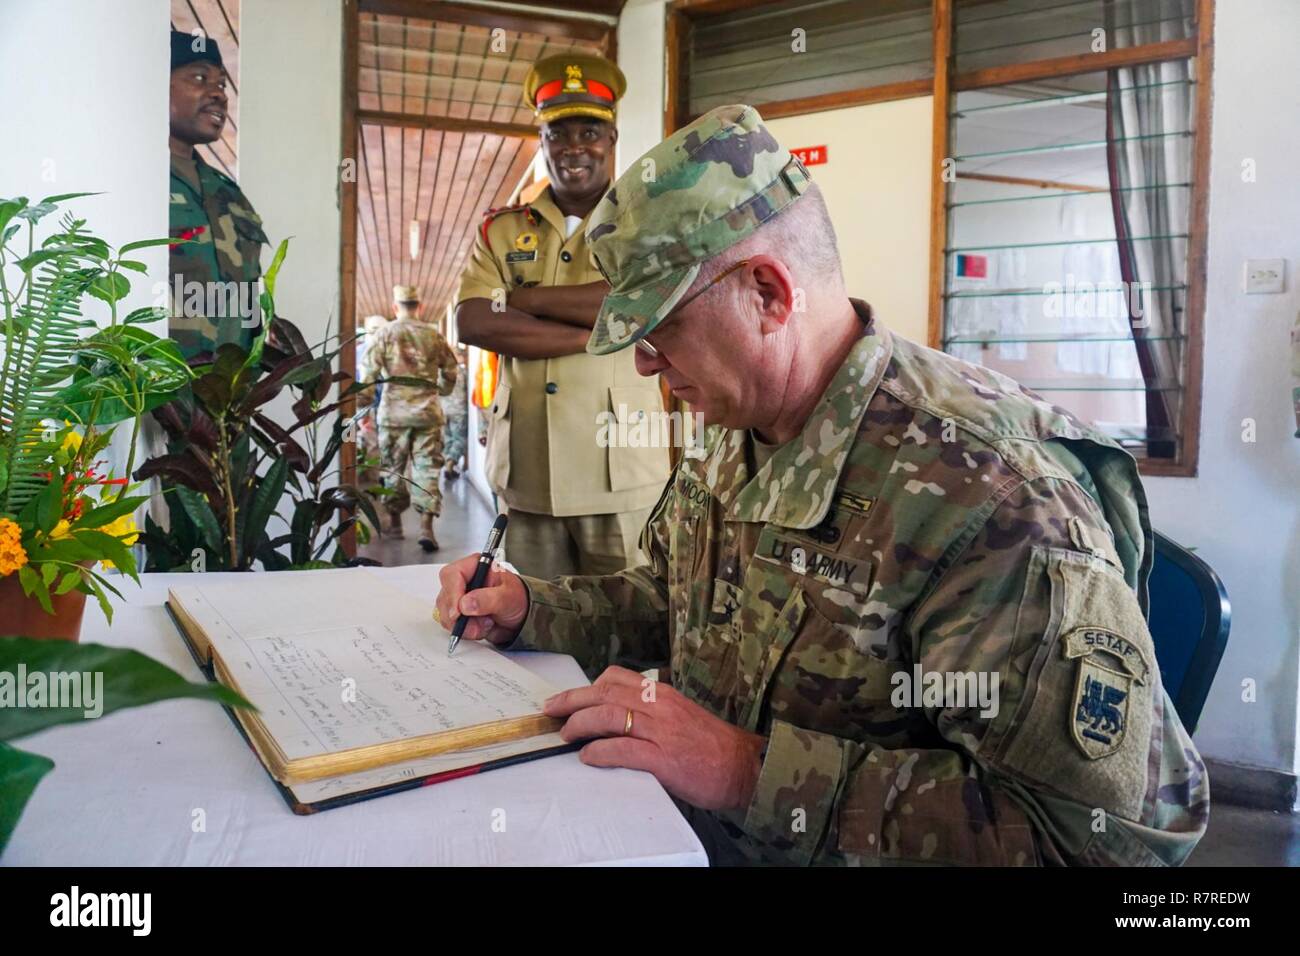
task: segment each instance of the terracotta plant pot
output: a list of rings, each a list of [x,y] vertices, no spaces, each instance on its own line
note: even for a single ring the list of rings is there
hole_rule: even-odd
[[[87,595],[75,589],[63,595],[51,595],[51,603],[55,613],[51,615],[44,610],[36,598],[25,595],[16,572],[0,578],[0,637],[16,636],[40,639],[54,639],[78,642]]]

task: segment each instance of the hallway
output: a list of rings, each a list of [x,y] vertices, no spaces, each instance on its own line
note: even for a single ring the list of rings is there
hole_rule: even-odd
[[[451,482],[444,477],[440,478],[443,495],[442,514],[435,524],[435,533],[441,549],[432,553],[425,553],[417,544],[419,520],[413,509],[408,509],[403,515],[404,538],[374,537],[368,545],[358,547],[358,554],[378,561],[387,566],[415,564],[441,564],[482,549],[495,516],[478,492],[471,488],[467,477],[463,476]],[[387,516],[379,506],[381,517]]]

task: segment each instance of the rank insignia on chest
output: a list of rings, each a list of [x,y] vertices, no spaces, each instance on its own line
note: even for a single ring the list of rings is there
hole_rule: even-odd
[[[1085,626],[1069,631],[1062,643],[1064,656],[1078,661],[1074,694],[1068,716],[1072,739],[1088,759],[1098,759],[1119,751],[1128,726],[1130,701],[1135,688],[1148,682],[1149,666],[1144,653],[1135,643],[1110,630]]]
[[[519,234],[514,241],[515,249],[520,252],[535,252],[538,245],[538,238],[537,233],[530,230]]]

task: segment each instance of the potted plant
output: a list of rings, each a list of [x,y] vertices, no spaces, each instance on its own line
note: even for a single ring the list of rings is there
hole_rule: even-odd
[[[172,398],[194,377],[175,344],[142,327],[166,317],[165,311],[149,307],[119,318],[118,305],[131,289],[125,272],[145,272],[145,265],[128,257],[134,250],[172,242],[166,238],[127,243],[116,250],[86,229],[86,222],[65,211],[50,234],[37,244],[36,226],[66,201],[92,193],[52,196],[31,205],[25,197],[0,201],[0,304],[3,308],[3,358],[0,364],[0,634],[78,640],[85,598],[93,594],[111,622],[112,610],[106,592],[121,594],[102,570],[108,565],[139,582],[130,546],[138,533],[131,516],[147,497],[134,495],[126,478],[112,476],[101,458],[118,423],[130,421],[132,430],[126,475],[132,470],[142,415]],[[106,302],[111,320],[104,329],[81,315],[80,305],[87,295]],[[21,278],[11,289],[4,267],[15,269]],[[26,221],[25,252],[14,247]]]
[[[271,318],[248,351],[232,342],[220,345],[213,356],[196,358],[192,388],[153,412],[169,439],[169,452],[147,459],[132,476],[138,480],[160,476],[179,500],[183,517],[166,532],[148,518],[140,540],[146,545],[147,571],[193,571],[196,552],[203,554],[203,570],[250,571],[256,563],[271,571],[377,563],[368,559],[348,557],[337,541],[349,528],[356,527],[363,544],[380,524],[369,497],[352,484],[330,482],[339,472],[333,463],[364,412],[346,419],[340,411],[345,400],[368,387],[333,367],[336,356],[355,339],[310,346],[296,325],[274,313],[275,280],[287,250],[287,240],[280,245],[265,278],[262,312]],[[269,405],[287,390],[293,398],[291,419],[284,425],[268,416]],[[287,494],[291,509],[287,532],[273,536],[268,526]],[[419,377],[393,377],[383,380],[409,384],[430,384]],[[319,437],[317,425],[328,421],[330,431]]]

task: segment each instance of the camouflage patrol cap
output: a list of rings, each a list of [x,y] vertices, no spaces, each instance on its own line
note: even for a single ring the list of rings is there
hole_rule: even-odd
[[[802,163],[779,144],[763,124],[759,111],[747,105],[730,105],[714,109],[661,142],[629,167],[593,210],[585,236],[597,264],[610,286],[586,348],[593,355],[621,350],[646,335],[671,311],[699,275],[700,263],[739,242],[800,197],[812,182]]]

